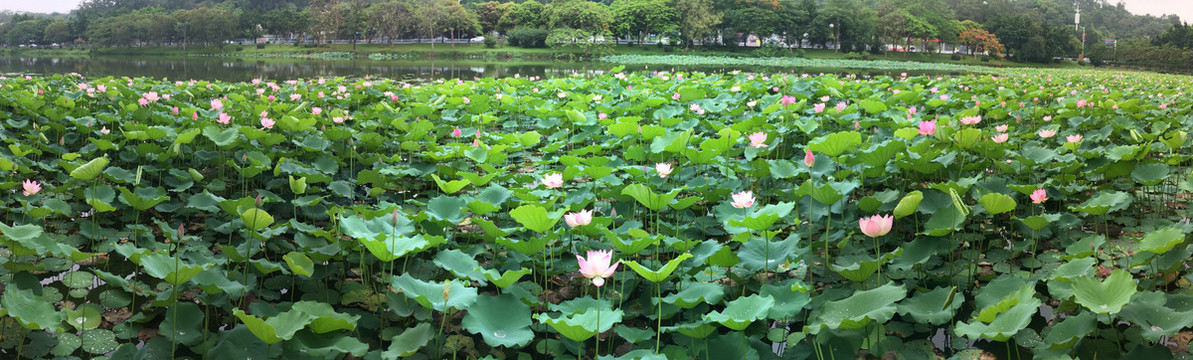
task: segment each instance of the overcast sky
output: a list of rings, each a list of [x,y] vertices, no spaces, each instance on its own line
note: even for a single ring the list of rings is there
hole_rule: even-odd
[[[1193,23],[1193,0],[1122,0],[1129,11],[1136,14],[1149,14],[1157,16],[1164,14],[1176,14],[1184,21]],[[53,12],[61,12],[65,13],[77,7],[81,0],[0,0],[0,10],[10,10],[48,13]],[[1109,4],[1117,4],[1117,0],[1108,0]]]

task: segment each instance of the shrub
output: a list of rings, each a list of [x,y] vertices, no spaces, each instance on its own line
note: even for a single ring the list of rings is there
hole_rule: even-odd
[[[243,51],[244,49],[244,47],[242,46],[237,46],[235,50],[236,51]]]
[[[989,62],[991,60],[990,56],[986,55],[984,55],[981,57],[981,61],[984,62]]]
[[[266,48],[267,43],[257,43],[256,46],[257,49],[262,49]]]
[[[546,40],[550,32],[548,30],[542,29],[523,27],[519,27],[510,31],[507,37],[510,44],[516,46],[527,48],[542,48],[546,47]]]
[[[960,54],[953,53],[950,57],[951,60],[956,61],[960,61],[962,58]]]
[[[485,36],[483,42],[486,48],[496,48],[498,44],[497,36],[492,34],[488,35],[490,36]]]

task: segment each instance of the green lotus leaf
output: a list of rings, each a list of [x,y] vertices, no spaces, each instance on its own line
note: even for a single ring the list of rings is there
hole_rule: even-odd
[[[266,228],[274,223],[274,217],[262,209],[256,208],[250,208],[241,213],[240,212],[240,217],[248,229],[254,231],[258,231]]]
[[[831,157],[837,157],[846,152],[854,150],[861,142],[861,134],[853,131],[844,131],[818,137],[812,140],[808,144],[808,149],[818,154],[825,154]]]
[[[566,337],[574,341],[581,342],[586,340],[597,334],[598,332],[603,333],[611,329],[613,326],[621,321],[624,314],[620,309],[609,311],[601,311],[599,315],[597,309],[593,307],[582,313],[578,313],[569,315],[564,315],[558,318],[553,318],[544,313],[537,314],[534,318],[540,322],[547,324]]]
[[[605,239],[621,254],[629,255],[633,255],[657,243],[662,240],[664,236],[660,235],[650,235],[644,231],[637,229],[632,230],[625,236],[621,236],[607,229],[601,229]]]
[[[1015,217],[1015,219],[1020,221],[1030,228],[1037,231],[1060,219],[1061,214],[1042,214],[1024,218]]]
[[[849,297],[839,300],[826,302],[814,315],[813,319],[808,327],[808,333],[817,334],[824,328],[835,329],[863,329],[872,322],[884,323],[892,318],[897,310],[895,304],[907,296],[907,292],[903,286],[888,283],[877,288],[855,292]]]
[[[465,219],[466,215],[463,210],[467,205],[467,200],[460,198],[441,195],[430,200],[427,205],[426,212],[432,218],[438,220],[446,221],[452,224],[457,224],[461,222]]]
[[[117,187],[121,194],[119,198],[121,202],[138,210],[143,211],[153,207],[162,202],[170,199],[166,192],[160,188],[137,187],[132,192],[123,187]]]
[[[675,189],[667,193],[659,194],[653,192],[650,188],[642,184],[637,183],[626,186],[621,192],[622,195],[629,195],[645,207],[654,211],[660,211],[673,201],[679,193],[680,189]]]
[[[292,338],[297,331],[305,327],[311,320],[311,316],[303,312],[294,310],[284,312],[274,316],[264,319],[246,313],[240,309],[235,309],[234,314],[256,337],[267,344],[274,344]]]
[[[958,146],[962,149],[970,149],[982,141],[983,137],[982,131],[974,128],[966,128],[956,132],[953,137],[957,142]]]
[[[406,236],[414,233],[415,228],[413,222],[406,218],[405,214],[399,211],[396,223],[392,216],[380,216],[366,220],[358,216],[343,216],[339,218],[339,223],[345,234],[357,240],[378,239],[383,237]]]
[[[923,199],[923,192],[916,190],[905,195],[897,204],[893,212],[893,214],[896,219],[908,216],[912,214],[917,210],[920,203]]]
[[[334,308],[329,304],[324,302],[308,301],[299,301],[291,306],[291,311],[299,311],[310,316],[309,326],[312,331],[317,334],[323,334],[340,330],[354,330],[361,315],[350,315],[336,312]]]
[[[1066,350],[1071,348],[1088,335],[1088,333],[1096,328],[1096,318],[1094,314],[1087,312],[1083,312],[1079,314],[1068,316],[1052,325],[1045,328],[1044,338],[1043,342],[1048,350]]]
[[[873,115],[881,113],[888,109],[885,103],[877,100],[868,99],[864,99],[857,104],[869,114]]]
[[[482,295],[474,305],[470,306],[462,322],[462,327],[470,333],[479,334],[489,346],[502,346],[516,348],[524,346],[534,339],[535,335],[530,328],[532,323],[531,310],[527,305],[509,293],[496,296]]]
[[[864,282],[868,279],[884,265],[892,259],[902,255],[903,251],[902,248],[896,248],[893,252],[887,253],[876,259],[867,255],[852,255],[840,256],[836,258],[836,263],[831,264],[830,268],[847,279],[857,282]]]
[[[306,254],[296,251],[292,251],[283,256],[283,258],[292,273],[308,277],[308,278],[314,273],[314,263]]]
[[[102,321],[102,315],[100,310],[97,306],[90,304],[86,304],[71,310],[63,310],[63,316],[68,324],[80,331],[93,329],[98,327]]]
[[[522,268],[524,269],[513,270],[509,270],[502,272],[498,272],[497,270],[489,269],[484,269],[483,274],[487,280],[502,289],[514,284],[525,275],[532,273],[532,269]]]
[[[1137,290],[1136,284],[1128,272],[1121,269],[1115,269],[1105,280],[1100,282],[1094,278],[1082,277],[1072,279],[1072,288],[1074,297],[1077,303],[1098,314],[1109,314],[1118,313],[1124,305],[1128,303]]]
[[[442,191],[447,194],[451,194],[455,193],[459,191],[465,187],[471,184],[471,181],[465,179],[461,180],[444,181],[437,175],[433,174],[431,175],[435,182]]]
[[[288,176],[288,183],[291,190],[294,194],[298,195],[305,194],[307,187],[307,177],[300,177],[296,179],[292,176]]]
[[[1146,291],[1136,294],[1133,300],[1123,307],[1121,312],[1117,314],[1116,318],[1137,324],[1142,332],[1143,338],[1149,341],[1159,341],[1164,337],[1170,338],[1180,331],[1193,326],[1193,310],[1187,306],[1181,306],[1182,302],[1188,304],[1188,298],[1178,300],[1179,295],[1172,295],[1154,291]]]
[[[435,331],[429,323],[423,322],[412,328],[408,328],[400,334],[393,337],[390,345],[382,355],[384,358],[393,359],[400,357],[407,357],[415,354],[420,349],[427,345],[435,336]]]
[[[772,177],[780,179],[793,177],[798,171],[798,169],[793,162],[786,160],[771,160],[770,163],[769,170]]]
[[[622,261],[622,263],[628,266],[640,276],[653,283],[658,283],[667,279],[678,267],[684,260],[692,257],[691,253],[684,253],[668,262],[667,264],[657,271],[651,270],[634,261],[630,260]]]
[[[975,304],[979,311],[972,316],[976,320],[988,323],[993,322],[997,315],[1007,311],[1013,306],[1033,300],[1036,293],[1034,285],[1019,277],[1013,276],[1001,276],[980,289],[975,296]]]
[[[706,283],[699,283],[687,286],[680,291],[662,298],[663,302],[677,306],[681,308],[689,309],[701,303],[707,303],[711,305],[719,304],[724,294],[724,289],[720,284]]]
[[[95,275],[89,272],[75,271],[63,275],[62,280],[63,284],[70,288],[86,288],[95,284]]]
[[[369,345],[362,342],[350,334],[317,334],[304,330],[297,333],[291,340],[284,343],[286,351],[283,356],[294,358],[309,356],[315,358],[334,358],[348,354],[358,357],[362,357],[369,351]]]
[[[907,315],[919,323],[928,323],[934,325],[940,325],[950,321],[964,303],[964,295],[959,299],[954,299],[956,292],[956,287],[938,287],[929,292],[918,292],[909,299],[898,304],[897,308],[898,314]]]
[[[751,213],[741,220],[737,219],[731,219],[727,222],[733,226],[743,226],[756,231],[763,231],[768,230],[779,218],[786,218],[789,213],[794,209],[794,203],[788,202],[783,202],[776,204],[771,204]]]
[[[171,340],[187,346],[193,346],[203,341],[205,335],[202,327],[204,323],[204,313],[196,304],[189,302],[177,302],[170,306],[163,318],[160,328],[162,335]]]
[[[553,212],[549,212],[545,209],[537,205],[522,205],[510,211],[510,216],[514,218],[518,223],[530,230],[540,233],[547,233],[562,218],[563,210],[558,210]]]
[[[391,284],[394,288],[400,290],[406,297],[414,300],[424,307],[435,311],[444,312],[450,309],[466,310],[476,302],[478,293],[476,288],[468,287],[452,279],[446,284],[423,281],[412,277],[408,274],[403,274],[392,278]],[[447,292],[447,297],[443,294]]]
[[[86,163],[77,167],[70,171],[70,176],[77,179],[87,181],[95,179],[98,176],[103,173],[104,168],[109,164],[109,160],[105,157],[102,157],[93,159]]]
[[[111,186],[106,185],[90,186],[84,190],[84,198],[87,204],[91,206],[98,212],[109,212],[117,209],[111,205],[112,201],[115,200],[116,193]]]
[[[180,285],[189,281],[209,266],[208,264],[198,265],[192,265],[185,261],[181,261],[175,256],[169,256],[162,254],[147,254],[141,256],[137,262],[145,271],[145,273],[156,278],[164,280],[169,283],[176,286]]]
[[[1083,203],[1076,206],[1069,206],[1070,210],[1084,212],[1091,215],[1103,215],[1115,211],[1126,209],[1130,205],[1133,200],[1132,196],[1127,193],[1119,191],[1103,191],[1098,193]]]
[[[736,252],[742,267],[750,271],[757,271],[767,269],[776,269],[779,265],[791,260],[796,259],[808,252],[808,248],[799,248],[800,235],[793,231],[788,237],[782,240],[769,240],[759,237],[752,237]]]
[[[1014,210],[1017,205],[1013,198],[1007,195],[994,193],[987,193],[978,200],[983,206],[987,213],[991,215],[996,215]]]
[[[628,327],[624,325],[618,325],[613,328],[615,333],[630,343],[639,343],[650,339],[654,337],[656,333],[654,330],[642,329]],[[641,356],[649,356],[650,351],[645,351]],[[630,358],[642,359],[642,357],[632,357]],[[662,356],[661,359],[665,360],[666,356]],[[630,355],[628,352],[624,357]],[[643,351],[647,349],[639,349]]]
[[[964,213],[953,206],[949,206],[936,210],[923,226],[924,231],[920,234],[930,236],[944,236],[961,229],[962,225],[967,217]]]
[[[115,335],[111,330],[103,329],[92,329],[84,331],[80,337],[81,345],[82,350],[90,354],[103,354],[116,349],[118,345]]]
[[[791,319],[796,317],[805,307],[811,300],[811,295],[805,290],[800,290],[801,284],[799,280],[791,280],[778,284],[766,284],[761,287],[760,292],[761,295],[772,297],[775,301],[773,306],[771,306],[767,314],[767,318],[776,320]],[[792,286],[784,285],[787,283],[793,283]]]
[[[433,261],[438,267],[449,271],[458,278],[476,281],[483,285],[487,283],[487,279],[484,274],[480,271],[481,265],[471,256],[459,250],[453,249],[441,251],[434,257]]]
[[[1139,241],[1139,250],[1151,252],[1157,254],[1165,254],[1178,244],[1183,243],[1186,237],[1184,231],[1176,227],[1168,227],[1150,232]]]
[[[724,311],[713,311],[703,316],[703,320],[717,322],[724,326],[733,330],[739,331],[743,330],[754,321],[764,319],[775,302],[774,297],[755,294],[749,296],[743,297],[727,302]]]
[[[1131,178],[1143,186],[1154,186],[1164,181],[1170,174],[1170,170],[1168,166],[1162,163],[1153,163],[1137,166],[1131,173]]]
[[[1020,303],[1001,313],[990,323],[975,320],[969,323],[958,322],[953,330],[956,335],[973,339],[984,338],[995,341],[1005,342],[1029,324],[1033,315],[1038,311],[1041,301],[1033,297],[1028,301]]]
[[[53,347],[50,351],[51,354],[62,357],[68,356],[72,354],[81,347],[82,343],[81,339],[78,335],[71,333],[57,333],[58,344]]]

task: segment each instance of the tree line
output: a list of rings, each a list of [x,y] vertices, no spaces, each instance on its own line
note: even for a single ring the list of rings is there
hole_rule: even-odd
[[[329,40],[427,38],[469,38],[484,34],[502,34],[518,46],[589,45],[613,38],[632,39],[639,44],[664,38],[677,45],[734,47],[751,33],[776,46],[820,45],[848,52],[875,51],[913,47],[927,51],[941,50],[943,44],[960,44],[998,56],[1027,61],[1047,62],[1056,57],[1070,57],[1080,53],[1108,59],[1112,54],[1103,40],[1156,39],[1168,37],[1186,39],[1191,31],[1174,14],[1161,17],[1131,14],[1120,3],[1112,5],[1103,0],[925,0],[551,0],[514,2],[463,0],[87,0],[66,16],[0,13],[0,42],[7,46],[36,43],[86,44],[101,46],[219,44],[230,39],[275,35],[288,39]],[[1073,27],[1073,16],[1079,7],[1084,30]]]

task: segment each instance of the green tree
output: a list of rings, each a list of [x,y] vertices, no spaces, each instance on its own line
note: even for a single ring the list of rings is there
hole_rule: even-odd
[[[691,47],[696,40],[703,40],[722,22],[723,14],[714,10],[712,0],[675,0],[675,8],[679,18],[679,28],[685,41],[687,47]]]
[[[405,2],[397,1],[385,1],[387,2],[378,3],[371,5],[366,11],[366,15],[369,33],[389,38],[391,41],[399,36],[407,34],[412,30],[410,25],[413,21],[413,15]]]
[[[507,14],[515,5],[514,3],[505,3],[494,1],[489,1],[477,5],[476,12],[477,20],[482,30],[485,34],[489,34],[495,31],[498,31],[501,18]]]
[[[509,10],[498,20],[497,31],[505,33],[512,29],[517,27],[536,28],[542,28],[545,24],[545,18],[542,16],[544,5],[534,0],[530,0],[516,4],[511,4]]]
[[[18,45],[41,42],[44,38],[44,34],[45,28],[52,22],[48,19],[42,19],[38,20],[26,20],[18,22],[5,33],[5,42],[12,45]]]
[[[773,34],[780,33],[785,27],[785,11],[777,1],[757,0],[740,0],[735,2],[733,6],[725,10],[722,26],[731,33],[741,33],[742,37],[753,34],[761,38],[767,38]]]
[[[52,22],[45,27],[43,37],[44,41],[51,43],[57,43],[64,44],[72,40],[72,36],[69,23],[65,20],[60,19]]]
[[[611,7],[613,14],[613,26],[618,34],[631,34],[638,38],[640,45],[646,34],[662,34],[670,31],[677,27],[678,16],[667,0],[616,0]]]

